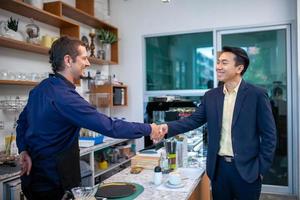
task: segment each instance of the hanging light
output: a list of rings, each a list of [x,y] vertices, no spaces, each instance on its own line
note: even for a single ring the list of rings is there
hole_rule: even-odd
[[[160,0],[164,3],[169,3],[171,1],[169,0]]]

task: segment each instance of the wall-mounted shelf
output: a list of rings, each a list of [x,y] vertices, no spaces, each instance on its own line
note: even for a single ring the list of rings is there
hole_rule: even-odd
[[[48,55],[49,48],[44,47],[39,45],[32,44],[25,42],[20,41],[0,36],[0,46],[1,46],[14,49],[25,51],[36,53],[44,55]],[[90,63],[102,65],[106,64],[110,65],[111,64],[116,64],[116,63],[111,61],[107,61],[99,59],[93,57],[89,57],[89,59]]]
[[[20,41],[4,37],[0,36],[0,46],[1,46],[14,49],[25,51],[27,51],[40,54],[47,55],[49,50],[48,48],[38,45],[36,45]]]
[[[5,1],[5,3],[0,3],[0,8],[21,15],[25,17],[32,18],[35,20],[54,26],[60,28],[60,34],[63,35],[67,35],[79,38],[79,25],[72,22],[66,19],[53,14],[43,10],[39,9],[28,4],[20,1],[14,0],[8,0],[10,1]]]
[[[100,27],[105,29],[112,30],[117,29],[117,28],[107,23],[102,21],[87,13],[79,9],[60,1],[58,1],[54,2],[44,3],[44,8],[45,10],[61,17],[64,16],[68,17],[82,23],[92,27]]]
[[[89,57],[88,59],[90,63],[102,65],[113,65],[118,64],[116,62],[103,60],[93,57]]]
[[[39,83],[38,82],[28,81],[23,81],[7,80],[0,80],[0,85],[13,85],[28,86],[35,86]]]
[[[64,18],[63,15],[73,19],[86,24],[95,28],[103,28],[109,30],[118,36],[118,31],[115,27],[108,24],[94,17],[79,9],[73,7],[60,1],[56,2],[44,3],[44,10],[39,9],[28,4],[20,1],[15,0],[11,0],[0,4],[0,8],[4,9],[29,18],[33,18],[35,20],[60,28],[60,35],[66,35],[74,37],[79,38],[79,25],[74,23],[69,20]],[[46,55],[48,55],[49,49],[45,47],[11,39],[0,36],[0,46],[20,50]],[[113,65],[118,64],[118,42],[111,45],[111,61],[107,61],[96,58],[89,57],[89,61],[93,64],[105,65],[103,64]],[[81,2],[80,0],[77,0],[76,3]]]
[[[44,3],[44,8],[45,10],[54,14],[60,17],[66,16],[67,17],[75,20],[97,29],[98,29],[102,28],[110,31],[116,35],[118,38],[118,29],[115,27],[107,23],[100,20],[78,8],[75,8],[67,4],[60,1],[58,1],[54,2]],[[103,63],[95,63],[98,64],[118,64],[118,42],[116,42],[112,44],[111,49],[111,62]],[[85,8],[86,9],[88,5],[93,7],[93,4],[84,4],[87,5]],[[79,5],[80,0],[77,0],[75,4]],[[88,10],[92,10],[94,9],[90,9]]]
[[[107,99],[108,105],[108,106],[112,107],[121,106],[127,106],[127,86],[123,85],[115,85],[107,84],[109,85],[104,85],[96,86],[91,88],[91,93],[94,94],[106,94],[110,95],[106,98],[100,97],[99,98],[103,98],[102,100],[100,99],[100,104],[102,104],[104,99]],[[92,102],[96,102],[99,100],[95,99],[94,99],[90,101]],[[98,98],[98,97],[96,95],[95,97]],[[97,106],[99,103],[96,103]]]

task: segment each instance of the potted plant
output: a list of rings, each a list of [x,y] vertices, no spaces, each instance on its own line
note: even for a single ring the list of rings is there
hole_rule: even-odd
[[[7,36],[13,39],[19,40],[20,41],[24,41],[24,39],[23,34],[18,31],[19,20],[13,19],[11,16],[7,22],[7,26],[8,30],[6,34],[7,34]]]
[[[97,29],[97,36],[102,46],[102,51],[106,52],[105,53],[104,58],[104,60],[110,61],[111,59],[111,44],[116,43],[118,39],[116,35],[117,34],[115,34],[108,30],[103,29],[99,29],[98,31]]]
[[[7,27],[12,30],[16,32],[18,31],[18,26],[19,20],[13,19],[11,16],[10,18],[7,22]]]

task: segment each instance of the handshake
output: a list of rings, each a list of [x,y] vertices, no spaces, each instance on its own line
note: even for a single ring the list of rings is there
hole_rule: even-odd
[[[161,141],[168,132],[168,125],[166,124],[162,124],[158,125],[154,123],[153,123],[150,125],[152,130],[151,132],[151,136],[150,134],[151,140],[155,143],[157,143]]]

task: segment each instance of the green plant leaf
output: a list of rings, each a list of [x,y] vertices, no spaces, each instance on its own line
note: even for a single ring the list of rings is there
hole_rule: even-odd
[[[101,29],[97,30],[97,36],[101,43],[107,43],[111,44],[117,42],[117,40],[118,40],[116,35],[110,31],[104,29]]]

